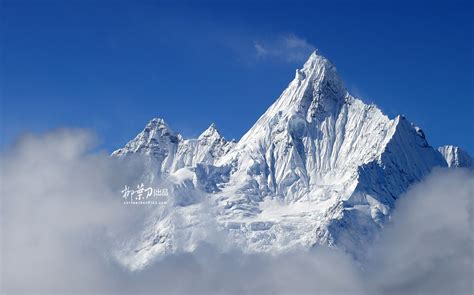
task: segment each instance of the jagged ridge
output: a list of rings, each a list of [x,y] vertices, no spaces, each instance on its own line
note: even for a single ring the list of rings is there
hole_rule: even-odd
[[[363,255],[365,246],[389,216],[397,198],[411,184],[422,179],[434,167],[447,165],[441,154],[429,145],[422,131],[401,116],[391,119],[386,116],[374,105],[367,105],[347,92],[334,67],[326,58],[314,52],[283,93],[237,143],[225,141],[213,124],[196,139],[185,139],[171,131],[161,119],[153,119],[137,137],[111,155],[122,158],[138,153],[147,156],[154,164],[147,173],[156,177],[171,187],[174,201],[168,209],[157,208],[154,216],[162,216],[147,226],[141,236],[132,243],[130,252],[124,251],[119,255],[121,260],[132,268],[139,268],[145,265],[155,256],[178,251],[192,251],[201,240],[210,241],[211,230],[208,223],[225,238],[220,239],[221,246],[238,247],[246,251],[283,251],[323,244],[342,248],[357,256]],[[186,216],[177,222],[177,216]]]

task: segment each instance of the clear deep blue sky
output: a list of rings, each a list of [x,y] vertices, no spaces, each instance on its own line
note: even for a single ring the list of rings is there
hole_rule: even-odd
[[[474,155],[474,104],[473,1],[436,3],[432,2],[368,1],[258,2],[201,2],[192,5],[167,1],[48,1],[2,0],[1,5],[1,146],[5,147],[23,132],[41,132],[59,127],[79,127],[94,129],[102,141],[102,147],[110,151],[123,145],[137,134],[152,117],[163,117],[172,128],[188,137],[196,136],[214,121],[225,138],[240,138],[276,98],[293,78],[295,69],[303,64],[305,54],[315,47],[335,64],[348,89],[365,101],[376,103],[390,118],[400,113],[422,128],[433,146],[455,143]]]

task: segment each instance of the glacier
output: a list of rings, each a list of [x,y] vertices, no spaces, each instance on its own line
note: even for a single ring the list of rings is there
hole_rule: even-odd
[[[389,218],[398,198],[412,184],[421,180],[435,167],[461,167],[473,159],[453,147],[435,149],[429,145],[423,131],[401,115],[390,119],[375,105],[365,103],[348,92],[332,63],[315,50],[278,98],[239,141],[227,141],[213,124],[196,139],[186,139],[174,131],[160,118],[153,118],[140,133],[123,147],[112,153],[112,157],[122,160],[139,156],[146,167],[141,180],[152,185],[169,188],[170,194],[168,202],[150,210],[148,219],[142,230],[116,253],[118,260],[132,270],[140,269],[169,253],[192,252],[202,243],[217,244],[223,251],[235,249],[250,253],[260,252],[279,253],[321,245],[342,249],[356,257],[365,257],[368,246]]]

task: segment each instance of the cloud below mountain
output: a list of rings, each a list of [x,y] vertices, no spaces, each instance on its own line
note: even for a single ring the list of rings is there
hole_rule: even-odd
[[[473,213],[474,175],[467,170],[437,170],[402,196],[392,217],[369,253],[368,261],[356,261],[340,251],[321,247],[306,251],[275,256],[264,254],[222,253],[218,244],[202,244],[194,253],[170,255],[141,271],[131,272],[116,263],[111,250],[120,247],[122,241],[140,228],[145,209],[141,206],[131,207],[123,205],[119,191],[124,184],[133,182],[141,167],[132,163],[118,163],[104,153],[93,151],[94,136],[84,130],[60,130],[37,136],[27,135],[1,154],[0,190],[1,204],[1,293],[92,293],[103,294],[159,292],[163,294],[305,294],[316,292],[320,294],[472,294],[473,258]]]

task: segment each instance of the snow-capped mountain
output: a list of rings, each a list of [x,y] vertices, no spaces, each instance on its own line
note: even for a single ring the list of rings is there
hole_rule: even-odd
[[[135,154],[145,155],[150,162],[150,167],[149,180],[152,181],[154,177],[162,175],[167,175],[184,167],[194,167],[200,163],[213,164],[220,157],[231,149],[235,145],[234,141],[227,142],[223,136],[222,138],[214,123],[196,139],[185,139],[179,134],[174,133],[162,119],[158,118],[154,118],[148,123],[143,131],[139,134],[123,148],[112,153],[112,156],[123,158]]]
[[[466,152],[460,148],[455,146],[450,145],[446,145],[438,148],[438,150],[443,156],[449,167],[462,168],[474,168],[474,159]]]
[[[318,244],[341,248],[356,256],[363,256],[367,245],[390,214],[398,197],[411,184],[420,180],[436,166],[448,166],[441,153],[459,158],[459,152],[437,151],[429,145],[422,130],[402,116],[390,119],[374,105],[368,105],[348,93],[335,68],[326,58],[314,52],[281,95],[238,142],[226,141],[213,124],[196,139],[186,139],[171,130],[162,119],[153,119],[137,137],[111,155],[122,159],[137,154],[143,155],[148,162],[146,179],[171,188],[170,203],[166,206],[158,206],[141,234],[117,255],[120,260],[133,269],[141,268],[155,258],[167,253],[193,251],[200,242],[218,243],[220,247],[227,249],[235,247],[248,252],[279,252],[297,249],[306,249]]]

